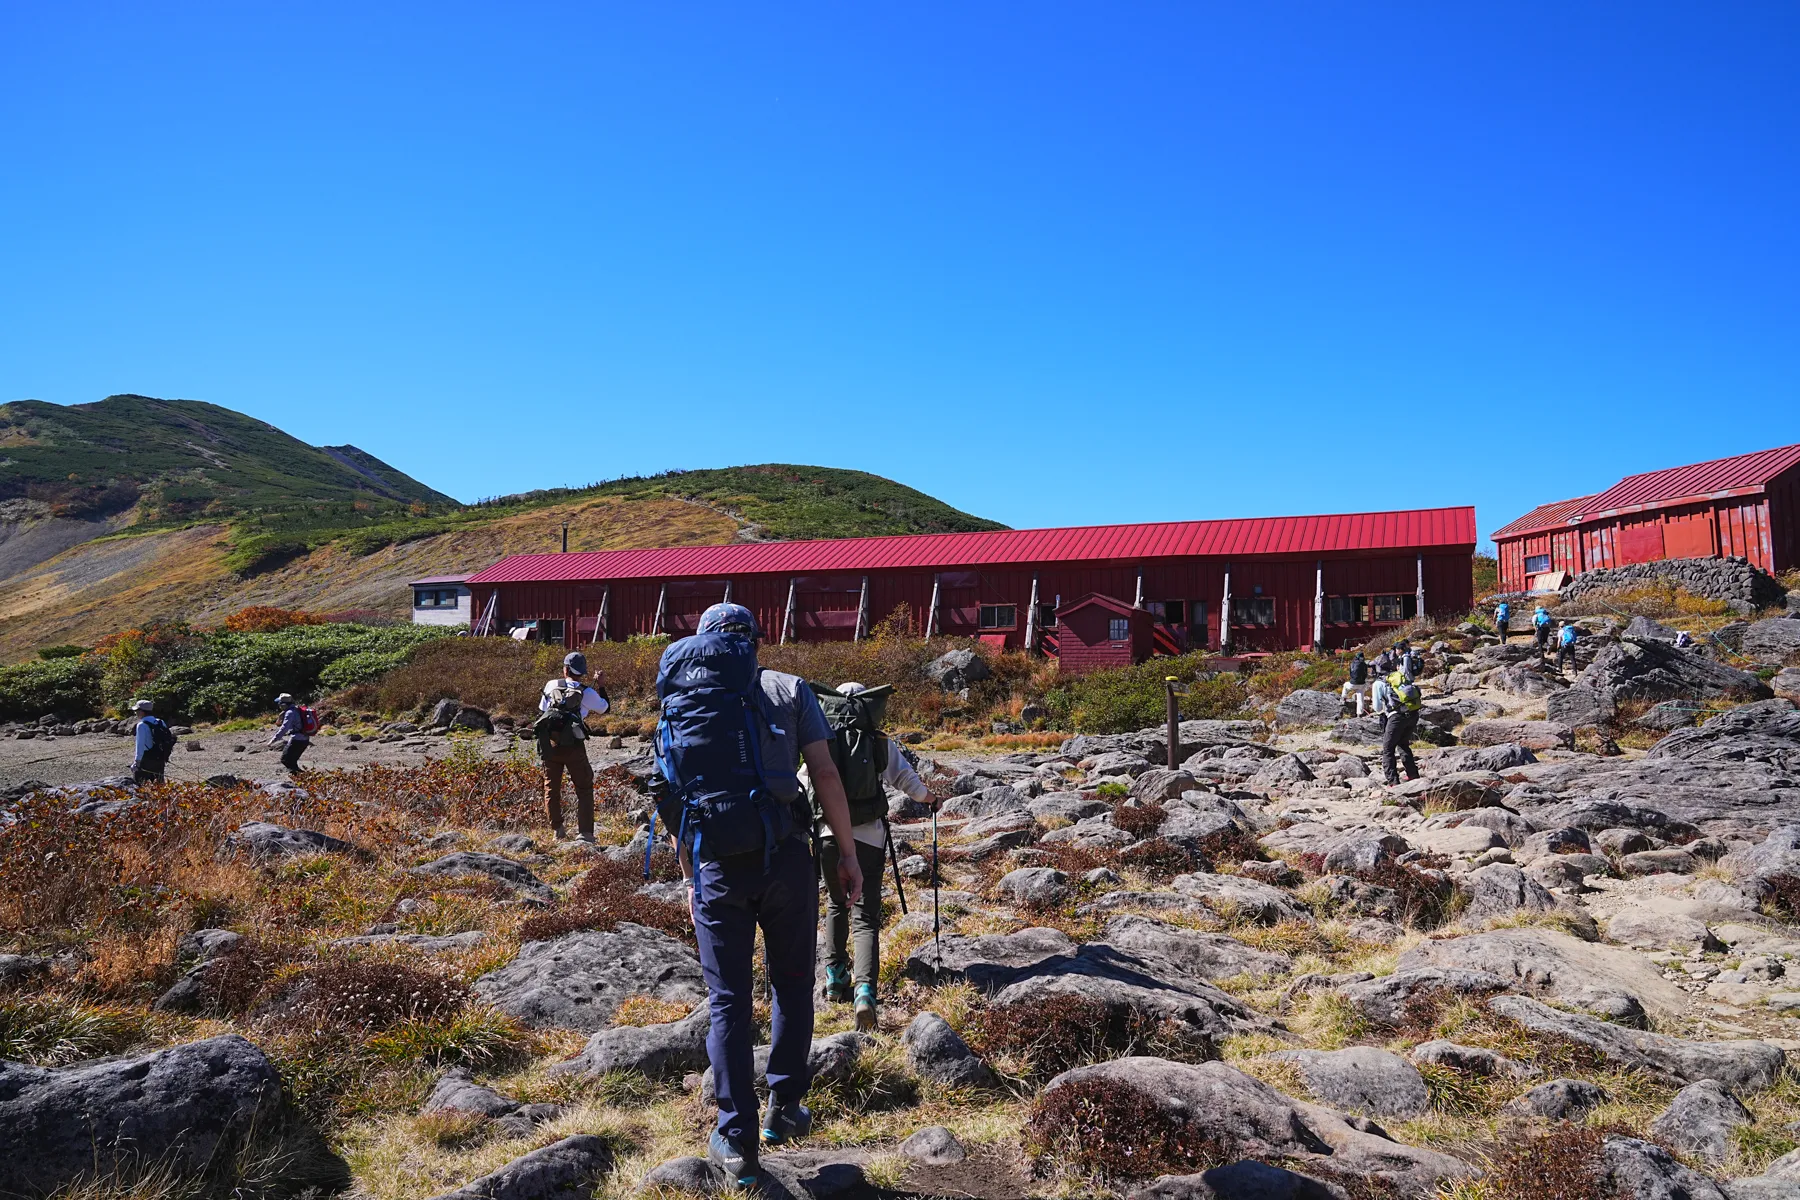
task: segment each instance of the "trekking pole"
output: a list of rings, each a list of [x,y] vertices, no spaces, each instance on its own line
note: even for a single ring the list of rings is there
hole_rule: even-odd
[[[933,895],[933,932],[934,952],[936,961],[935,968],[938,972],[942,972],[941,936],[941,926],[939,896],[939,873],[938,812],[934,804],[932,811],[932,853],[931,872]]]
[[[897,854],[891,832],[891,825],[883,818],[884,831],[887,847],[889,860],[892,867],[896,891],[903,916],[908,915],[908,909],[898,863]]]

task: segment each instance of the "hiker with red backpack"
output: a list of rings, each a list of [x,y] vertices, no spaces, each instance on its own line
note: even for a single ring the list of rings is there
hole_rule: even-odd
[[[668,831],[691,889],[690,908],[711,1011],[706,1050],[714,1072],[718,1120],[708,1144],[708,1160],[733,1183],[756,1184],[761,1146],[780,1146],[811,1131],[811,1113],[801,1102],[809,1089],[819,889],[808,835],[813,820],[797,775],[803,760],[825,821],[841,846],[853,842],[848,803],[831,751],[832,730],[811,687],[797,676],[762,669],[755,660],[760,632],[753,613],[739,605],[722,602],[703,612],[696,635],[673,642],[661,656],[656,684],[661,714],[656,736],[656,799],[646,870],[658,818]],[[753,956],[758,928],[762,933],[771,1005],[767,1105],[757,1125]],[[856,854],[839,857],[837,873],[850,904],[859,900],[865,883]]]
[[[288,740],[279,761],[290,774],[298,774],[302,769],[299,764],[300,757],[310,745],[312,736],[318,732],[319,722],[316,711],[309,706],[297,704],[291,694],[281,693],[274,702],[281,713],[280,721],[268,744],[272,748],[285,736]]]

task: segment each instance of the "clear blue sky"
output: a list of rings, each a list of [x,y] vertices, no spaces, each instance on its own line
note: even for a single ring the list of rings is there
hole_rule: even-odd
[[[1483,534],[1537,503],[1599,488],[1628,472],[1800,441],[1800,8],[1792,4],[633,4],[38,4],[0,6],[0,397],[80,403],[120,391],[208,400],[259,415],[314,443],[353,442],[462,499],[663,469],[784,460],[868,469],[1014,526],[1476,504]]]

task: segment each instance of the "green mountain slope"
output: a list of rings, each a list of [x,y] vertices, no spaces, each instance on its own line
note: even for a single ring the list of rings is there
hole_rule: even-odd
[[[142,519],[150,523],[233,516],[319,504],[354,507],[451,506],[457,502],[352,446],[313,447],[267,423],[207,402],[118,395],[90,404],[62,406],[36,400],[0,405],[0,499],[23,497],[52,503],[61,515],[86,516],[118,511],[142,500]]]
[[[886,478],[859,471],[788,464],[761,465],[669,472],[661,475],[613,480],[583,489],[556,489],[503,498],[491,504],[517,506],[594,496],[618,496],[630,499],[668,497],[694,501],[729,513],[747,525],[746,536],[784,540],[998,530],[1007,526],[967,514],[929,495]]]

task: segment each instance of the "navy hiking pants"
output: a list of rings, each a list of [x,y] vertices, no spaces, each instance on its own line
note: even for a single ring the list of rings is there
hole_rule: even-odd
[[[700,960],[709,991],[711,1022],[706,1046],[714,1072],[720,1132],[742,1147],[756,1145],[760,1121],[753,1060],[756,1030],[753,1006],[753,956],[756,929],[763,931],[767,973],[772,993],[772,1047],[766,1075],[770,1091],[783,1104],[800,1100],[811,1085],[807,1064],[814,1025],[813,1001],[819,894],[809,845],[796,835],[777,846],[765,871],[762,850],[696,865],[692,908]]]

